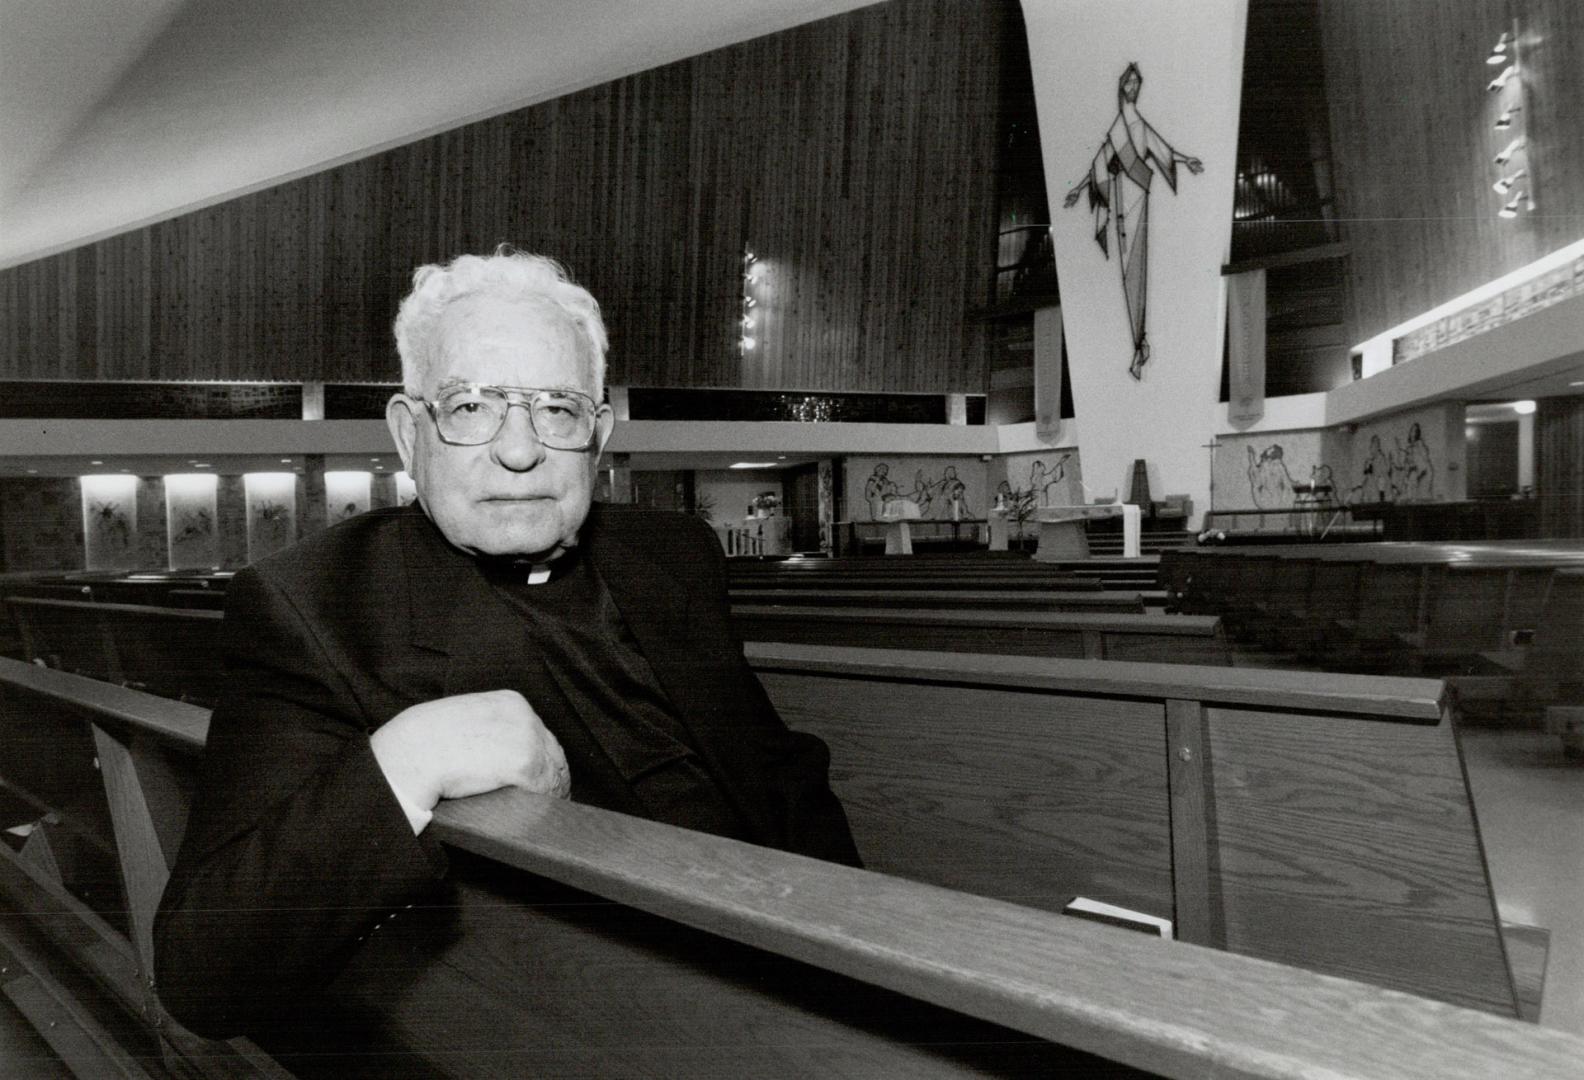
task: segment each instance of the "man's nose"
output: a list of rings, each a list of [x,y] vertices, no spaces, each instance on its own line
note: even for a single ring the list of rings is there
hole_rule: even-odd
[[[528,405],[512,402],[508,407],[503,425],[491,445],[491,454],[503,467],[515,471],[525,471],[533,468],[546,457],[546,450],[534,431]]]

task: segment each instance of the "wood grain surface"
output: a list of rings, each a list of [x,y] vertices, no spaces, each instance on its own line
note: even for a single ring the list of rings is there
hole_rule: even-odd
[[[993,589],[928,589],[844,588],[840,589],[788,588],[766,588],[732,585],[728,593],[733,604],[761,604],[847,606],[856,604],[897,608],[909,607],[934,609],[953,608],[1038,610],[1068,612],[1091,612],[1144,613],[1144,606],[1139,594],[1094,590]]]
[[[435,823],[447,843],[665,917],[1066,1044],[1167,1075],[1205,1077],[1397,1078],[1558,1077],[1574,1076],[1584,1040],[1409,995],[1030,909],[788,855],[509,790],[442,806]]]
[[[1496,920],[1495,906],[1462,764],[1450,725],[1395,725],[1338,717],[1321,724],[1311,717],[1225,708],[1206,710],[1215,793],[1214,824],[1228,948],[1323,971],[1392,984],[1455,1002],[1515,1014],[1516,1004]]]
[[[1575,0],[1528,0],[1520,6],[1481,0],[1439,0],[1435,2],[1337,2],[1316,4],[1323,54],[1339,221],[1350,244],[1350,341],[1361,341],[1513,270],[1579,238],[1578,219],[1584,212],[1584,133],[1575,119],[1584,95],[1584,16]],[[1526,89],[1537,212],[1506,221],[1496,216],[1502,201],[1490,189],[1497,176],[1492,159],[1508,138],[1491,127],[1497,109],[1485,83],[1501,70],[1483,63],[1496,41],[1517,17]]]
[[[431,828],[458,853],[455,894],[394,919],[336,988],[321,1024],[294,1028],[295,1039],[342,1038],[342,1056],[301,1059],[330,1075],[519,1076],[525,1069],[564,1075],[795,1075],[811,1066],[827,1075],[1020,1075],[1062,1075],[1052,1049],[1005,1033],[1008,1029],[1171,1076],[1437,1078],[1572,1076],[1584,1049],[1579,1039],[1386,990],[816,861],[511,790],[442,805]],[[144,722],[120,699],[114,713],[149,735],[186,747],[180,722]],[[806,964],[894,992],[878,998],[788,964]],[[895,993],[1002,1026],[993,1030],[903,1001]],[[1101,1075],[1094,1063],[1066,1058],[1066,1073]],[[149,711],[200,712],[140,695]],[[81,681],[45,671],[55,689],[81,688]],[[599,899],[524,878],[513,870],[544,877]],[[604,1043],[615,1047],[608,1071],[600,1055]],[[704,931],[693,937],[672,922]]]
[[[990,0],[926,0],[867,7],[535,104],[0,273],[0,378],[394,381],[399,373],[389,326],[415,267],[508,242],[559,258],[599,300],[611,331],[610,380],[613,385],[983,393],[985,330],[966,316],[989,300],[995,250],[995,162],[1005,10]],[[759,348],[739,349],[744,245],[761,259]]]
[[[1159,699],[1175,698],[1286,709],[1365,714],[1381,719],[1439,724],[1445,690],[1440,681],[1369,676],[1341,676],[1307,672],[1181,665],[1064,660],[830,647],[750,642],[744,652],[757,671],[824,673],[839,677],[927,680],[967,685]]]
[[[1169,816],[1162,737],[1164,716],[1161,704],[954,686],[938,682],[876,684],[775,672],[762,676],[767,690],[788,726],[818,735],[832,747],[831,786],[843,801],[866,865],[885,873],[1054,911],[1081,895],[1170,919],[1172,904]]]

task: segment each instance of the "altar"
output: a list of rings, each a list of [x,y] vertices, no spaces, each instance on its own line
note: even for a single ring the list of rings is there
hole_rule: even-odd
[[[1039,529],[1039,543],[1033,558],[1042,561],[1057,561],[1088,558],[1089,554],[1086,526],[1089,519],[1122,516],[1123,522],[1124,558],[1140,557],[1141,509],[1136,504],[1101,504],[1055,505],[1037,508],[1032,516]]]

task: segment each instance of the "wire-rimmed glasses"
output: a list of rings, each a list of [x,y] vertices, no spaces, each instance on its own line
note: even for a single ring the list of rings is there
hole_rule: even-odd
[[[525,408],[537,439],[547,448],[579,452],[588,449],[595,441],[598,404],[588,395],[572,390],[498,386],[485,384],[461,384],[445,388],[434,400],[412,395],[412,400],[423,403],[434,420],[439,437],[446,444],[468,446],[485,444],[494,440],[504,426],[510,407],[516,404]]]

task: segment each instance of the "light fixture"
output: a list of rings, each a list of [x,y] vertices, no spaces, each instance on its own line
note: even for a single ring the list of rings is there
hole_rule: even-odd
[[[740,355],[745,356],[749,352],[755,349],[758,343],[756,337],[751,333],[757,323],[750,310],[758,305],[754,293],[755,288],[760,285],[762,276],[758,273],[757,256],[745,243],[742,258],[742,272],[743,280],[740,317],[741,331],[738,342]]]
[[[1507,52],[1512,41],[1511,32],[1503,31],[1485,63],[1491,65],[1500,65],[1508,60]]]
[[[95,459],[91,460],[90,464],[94,466],[99,466],[104,464],[103,460]]]
[[[740,462],[729,465],[729,469],[748,469],[771,468],[775,467],[775,462]]]
[[[1520,191],[1498,211],[1498,216],[1505,219],[1515,218],[1520,207],[1523,203],[1525,198],[1525,192]]]
[[[1504,165],[1511,159],[1514,154],[1524,147],[1524,141],[1523,136],[1515,138],[1495,156],[1494,161],[1495,165]]]
[[[1569,383],[1569,387],[1584,387],[1584,380],[1577,381],[1573,381]]]
[[[1520,168],[1514,172],[1501,178],[1492,186],[1498,194],[1507,195],[1512,188],[1515,182],[1527,175],[1527,169]]]
[[[1491,80],[1487,87],[1488,91],[1494,93],[1502,90],[1505,86],[1517,73],[1516,64],[1509,64],[1498,76]]]
[[[1495,130],[1508,130],[1512,125],[1514,113],[1521,111],[1522,105],[1514,104],[1506,107],[1498,117],[1494,124]]]
[[[1511,407],[1516,414],[1521,415],[1528,415],[1533,414],[1536,410],[1536,403],[1532,400],[1521,400],[1513,402]]]

